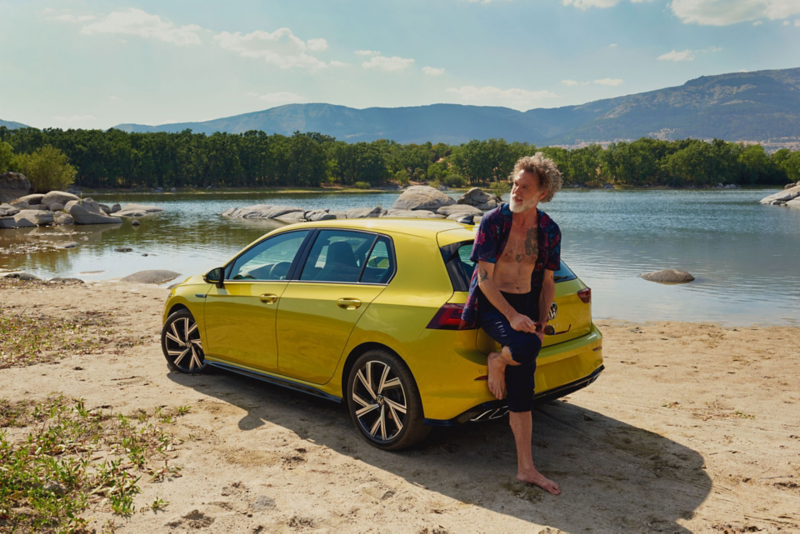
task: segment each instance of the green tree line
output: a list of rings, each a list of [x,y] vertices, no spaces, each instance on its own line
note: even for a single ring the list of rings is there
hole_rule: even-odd
[[[0,171],[33,168],[31,158],[56,149],[74,169],[74,183],[81,187],[98,188],[310,187],[324,185],[371,187],[394,181],[406,183],[410,180],[442,183],[454,187],[472,185],[485,186],[507,179],[517,158],[540,151],[556,161],[567,185],[598,186],[608,183],[626,185],[708,186],[719,183],[747,185],[777,185],[800,180],[800,151],[780,150],[770,155],[761,145],[746,145],[717,140],[710,142],[692,139],[669,141],[644,138],[631,142],[613,143],[606,148],[596,145],[570,150],[494,139],[451,145],[442,143],[402,144],[387,140],[347,143],[322,134],[297,132],[290,136],[253,131],[240,134],[215,133],[208,135],[187,130],[179,133],[128,133],[118,130],[73,130],[25,128],[10,130],[0,126]]]

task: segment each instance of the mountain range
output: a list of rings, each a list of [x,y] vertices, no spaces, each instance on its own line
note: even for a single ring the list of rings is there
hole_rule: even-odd
[[[759,141],[766,144],[800,143],[800,68],[730,73],[693,79],[680,86],[571,106],[550,109],[538,108],[523,112],[508,108],[443,104],[410,107],[358,109],[324,103],[290,104],[261,111],[207,121],[158,125],[122,124],[114,127],[129,132],[179,132],[186,129],[209,134],[216,132],[241,133],[252,130],[289,135],[296,131],[323,133],[349,142],[368,141],[384,138],[404,143],[442,142],[456,144],[475,139],[503,138],[508,141],[525,141],[538,145],[568,145],[650,137],[669,139],[693,138],[710,139],[714,137],[731,141]]]

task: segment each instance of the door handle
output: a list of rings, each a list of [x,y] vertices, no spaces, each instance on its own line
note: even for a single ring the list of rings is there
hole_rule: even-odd
[[[362,303],[361,300],[352,298],[341,298],[337,300],[337,305],[341,308],[349,310],[355,309],[361,306]]]
[[[267,293],[259,296],[259,300],[264,303],[268,304],[272,304],[276,302],[278,299],[277,295],[273,294],[269,294]]]

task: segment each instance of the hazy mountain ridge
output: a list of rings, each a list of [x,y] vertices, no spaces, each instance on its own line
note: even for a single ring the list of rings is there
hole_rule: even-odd
[[[25,128],[28,127],[27,125],[20,123],[12,121],[7,121],[0,119],[0,127],[5,127],[9,129]]]
[[[590,102],[582,105],[548,109],[540,108],[523,112],[504,107],[470,106],[455,104],[438,104],[411,107],[358,109],[324,103],[292,104],[215,120],[159,125],[121,124],[114,127],[129,132],[178,132],[187,129],[208,134],[216,132],[241,133],[252,130],[289,135],[296,131],[318,132],[351,142],[391,139],[400,143],[442,142],[456,144],[475,139],[503,138],[509,141],[525,141],[539,145],[567,145],[638,138],[648,136],[670,139],[688,138],[762,141],[788,138],[800,143],[800,68],[704,76],[691,80],[680,86]],[[25,127],[18,123],[0,121],[9,128]]]

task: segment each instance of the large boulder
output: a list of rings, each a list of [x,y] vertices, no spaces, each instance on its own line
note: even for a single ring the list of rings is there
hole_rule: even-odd
[[[274,219],[276,220],[290,224],[302,222],[307,222],[307,219],[305,217],[305,212],[291,212]]]
[[[60,203],[54,203],[47,206],[49,210],[54,212],[59,211],[63,211],[64,207],[64,205]]]
[[[22,210],[31,208],[30,207],[30,206],[26,201],[22,200],[16,200],[9,202],[9,205],[16,208]]]
[[[312,221],[333,220],[337,218],[336,214],[332,213],[327,209],[319,209],[317,210],[312,210],[305,212],[304,218],[308,221]]]
[[[57,225],[73,225],[75,224],[74,220],[72,216],[66,213],[62,212],[54,213],[54,223]]]
[[[48,207],[52,211],[57,211],[50,207],[50,206],[54,204],[66,205],[70,201],[76,201],[81,199],[77,196],[70,193],[59,191],[51,191],[44,195],[40,202],[42,204]]]
[[[40,226],[53,223],[54,222],[53,213],[47,211],[37,210],[32,210],[22,210],[17,214],[14,217],[18,227]],[[28,221],[31,224],[27,224]]]
[[[74,223],[79,225],[96,224],[114,224],[123,222],[119,217],[113,217],[90,210],[78,203],[72,204],[69,208],[68,212],[74,221]]]
[[[383,214],[382,217],[397,218],[443,218],[445,217],[427,210],[402,210],[390,209]]]
[[[103,215],[105,214],[101,209],[99,204],[90,198],[79,200],[74,200],[68,201],[64,207],[64,211],[68,213],[71,211],[72,207],[77,205],[86,210],[92,213]]]
[[[383,216],[387,212],[380,207],[370,209],[368,208],[358,208],[350,209],[346,211],[346,215],[347,219],[375,218]]]
[[[791,188],[785,189],[774,194],[763,198],[760,202],[761,204],[782,205],[800,196],[800,185],[797,185]]]
[[[784,204],[788,207],[793,208],[799,208],[800,210],[800,197],[798,197]]]
[[[16,215],[21,210],[16,207],[6,203],[2,203],[0,206],[0,217],[4,217]]]
[[[487,211],[496,208],[502,202],[500,198],[494,195],[487,193],[480,188],[476,187],[470,190],[458,199],[457,203],[460,204],[473,206],[483,211]]]
[[[122,281],[135,283],[156,284],[160,284],[174,279],[180,275],[180,273],[167,270],[145,270],[127,276],[121,279]]]
[[[118,211],[114,213],[115,216],[120,217],[142,217],[162,212],[165,210],[159,207],[134,204],[127,204]],[[98,205],[101,210],[102,206]]]
[[[37,205],[42,204],[42,200],[45,195],[43,194],[29,194],[31,195],[26,195],[19,198],[16,200],[26,202],[30,205]]]
[[[273,219],[295,212],[299,212],[304,215],[306,210],[302,209],[304,208],[285,206],[261,205],[254,205],[241,208],[231,208],[223,211],[221,215],[225,217],[253,219]]]
[[[13,172],[0,173],[0,202],[8,202],[28,194],[31,189],[31,184],[25,176],[19,173]]]
[[[675,284],[680,283],[687,283],[695,280],[694,276],[687,272],[673,269],[667,269],[663,270],[650,272],[639,274],[645,280],[663,283],[671,283]]]
[[[450,219],[452,215],[457,215],[460,217],[466,215],[482,216],[484,214],[482,210],[474,206],[467,204],[453,204],[455,205],[445,206],[440,208],[435,212]]]
[[[12,216],[0,216],[0,229],[13,229],[17,228],[15,218]]]
[[[424,210],[435,211],[443,206],[451,205],[456,203],[454,199],[438,190],[432,187],[426,186],[413,186],[406,189],[394,203],[393,208],[400,210]]]

